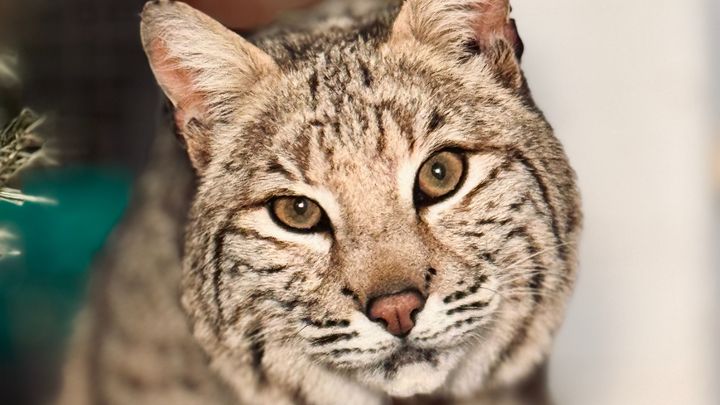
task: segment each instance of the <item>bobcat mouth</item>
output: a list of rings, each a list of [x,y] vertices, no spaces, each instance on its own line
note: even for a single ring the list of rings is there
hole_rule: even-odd
[[[438,354],[436,350],[432,349],[424,349],[406,345],[403,345],[390,355],[387,359],[382,362],[381,366],[385,373],[387,379],[393,378],[401,368],[410,365],[420,363],[428,363],[433,366],[437,366],[437,360]]]

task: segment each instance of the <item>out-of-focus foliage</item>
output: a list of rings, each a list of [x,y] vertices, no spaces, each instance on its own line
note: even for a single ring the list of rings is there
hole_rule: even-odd
[[[0,55],[0,91],[0,111],[0,202],[22,205],[26,202],[53,204],[53,200],[46,198],[27,195],[8,185],[13,176],[32,160],[40,154],[43,142],[34,132],[42,124],[42,118],[29,109],[23,109],[18,116],[5,123],[4,119],[12,112],[16,103],[14,93],[10,89],[19,85],[19,80],[13,68],[16,63],[15,59],[7,55]],[[15,237],[7,230],[0,228],[0,261],[8,256],[18,255],[19,251],[9,246],[9,241]]]
[[[35,157],[39,154],[43,142],[34,132],[42,123],[42,118],[29,109],[24,109],[19,116],[10,121],[4,129],[0,130],[0,200],[21,205],[25,202],[52,203],[50,199],[25,195],[19,191],[8,186],[10,179]]]

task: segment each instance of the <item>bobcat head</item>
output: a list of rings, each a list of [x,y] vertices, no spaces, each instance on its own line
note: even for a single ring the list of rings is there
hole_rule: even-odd
[[[517,381],[544,361],[573,285],[580,212],[573,171],[550,127],[532,101],[519,65],[522,49],[506,0],[407,0],[404,4],[350,24],[328,25],[305,32],[290,32],[252,44],[184,3],[163,1],[148,3],[142,15],[143,42],[156,78],[175,108],[177,124],[200,181],[187,229],[182,296],[196,338],[209,355],[214,369],[249,403],[298,400],[332,404],[340,386],[352,399],[435,394],[459,397]]]

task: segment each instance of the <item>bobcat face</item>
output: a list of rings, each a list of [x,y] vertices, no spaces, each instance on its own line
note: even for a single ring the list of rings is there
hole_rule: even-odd
[[[309,396],[321,389],[303,379],[303,372],[399,397],[443,391],[464,396],[490,382],[513,381],[530,371],[546,354],[574,279],[575,244],[579,218],[573,174],[548,124],[531,103],[518,65],[519,43],[507,18],[505,2],[409,0],[397,16],[379,16],[372,36],[355,27],[334,35],[296,36],[262,44],[265,53],[180,2],[147,6],[143,16],[145,45],[158,80],[178,110],[177,120],[201,180],[188,227],[183,298],[197,337],[208,352],[217,370],[246,397],[268,385]],[[189,43],[202,43],[207,49],[192,48]]]

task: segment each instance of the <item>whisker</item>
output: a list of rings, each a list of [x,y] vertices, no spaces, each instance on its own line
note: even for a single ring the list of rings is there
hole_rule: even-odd
[[[503,274],[499,275],[498,274],[498,278],[502,279],[503,277],[512,276],[520,274],[538,272],[542,272],[548,274],[553,274],[551,273],[560,274],[564,273],[557,271],[552,271],[551,269],[544,266],[538,266],[540,265],[530,268],[517,266],[515,267],[510,267],[503,270]],[[566,276],[570,276],[569,274],[565,274]]]
[[[447,331],[443,334],[423,342],[433,341],[430,343],[434,345],[445,345],[450,343],[454,340],[461,336],[463,337],[463,341],[460,345],[469,344],[469,341],[473,341],[478,342],[484,332],[492,331],[491,326],[493,322],[489,315],[482,318],[487,322],[469,324],[467,328],[460,327],[456,329],[452,329]]]
[[[565,298],[560,294],[557,294],[557,291],[535,290],[519,290],[515,291],[510,291],[504,295],[503,293],[503,298],[508,299],[512,298],[525,297],[530,297],[535,298],[539,297],[551,299],[561,299]]]
[[[499,287],[503,287],[509,285],[511,285],[517,281],[530,279],[532,277],[538,275],[543,275],[546,279],[551,280],[559,281],[569,283],[573,281],[573,278],[566,275],[557,274],[553,273],[548,273],[544,271],[530,271],[532,272],[516,273],[512,275],[516,277],[505,279],[499,279],[500,282]]]
[[[305,325],[298,330],[294,337],[295,337],[299,336],[301,332],[305,329],[311,325],[307,324]]]
[[[454,329],[461,328],[465,324],[471,324],[476,323],[482,320],[486,319],[486,316],[480,316],[474,315],[461,319],[457,320],[440,331],[436,332],[429,332],[425,334],[412,339],[419,342],[426,342],[435,338]]]
[[[571,246],[577,244],[574,242],[564,242],[566,243],[557,244],[542,250],[531,255],[518,260],[504,267],[507,268],[511,268],[525,263],[537,257],[559,248],[564,247]]]

